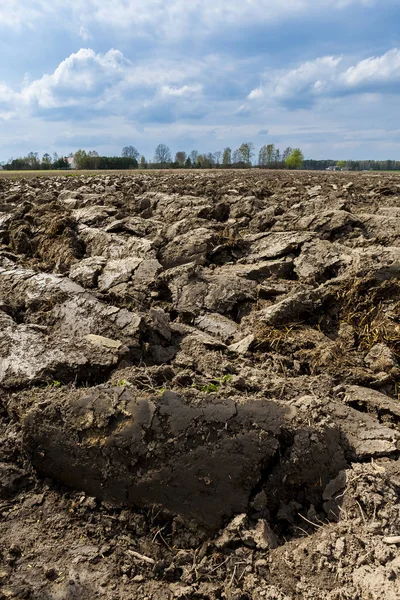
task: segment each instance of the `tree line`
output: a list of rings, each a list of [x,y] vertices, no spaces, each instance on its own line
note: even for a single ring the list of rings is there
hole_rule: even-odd
[[[45,153],[40,159],[38,152],[30,152],[27,156],[9,160],[2,168],[8,170],[66,170],[71,168],[93,170],[164,168],[194,168],[198,169],[213,168],[248,168],[254,166],[267,169],[291,169],[324,170],[329,169],[359,171],[371,170],[380,171],[400,171],[400,161],[392,160],[344,160],[340,161],[304,159],[302,151],[298,148],[287,147],[282,151],[273,144],[265,144],[260,148],[257,157],[255,153],[254,143],[246,142],[241,144],[236,150],[226,146],[222,151],[203,153],[193,150],[189,153],[185,151],[179,151],[173,156],[169,147],[164,144],[160,144],[156,147],[153,159],[149,161],[132,145],[123,148],[120,156],[101,156],[94,150],[88,152],[81,149],[74,153],[70,153],[68,157]]]
[[[94,170],[100,169],[171,168],[248,168],[257,165],[263,168],[302,168],[304,158],[300,149],[286,148],[282,153],[272,144],[263,146],[260,150],[258,156],[258,163],[254,161],[255,155],[254,144],[250,142],[240,144],[238,149],[225,148],[221,151],[203,153],[193,150],[189,153],[183,150],[176,152],[174,158],[169,147],[164,144],[160,144],[156,147],[153,160],[149,161],[132,145],[123,147],[120,157],[101,156],[95,151],[86,151],[81,149],[74,153],[70,153],[68,157],[53,155],[46,153],[40,158],[37,152],[30,152],[27,156],[9,160],[2,168],[9,170],[36,170],[67,169],[72,168]]]
[[[38,152],[30,152],[26,157],[10,158],[6,164],[3,164],[3,168],[7,170],[47,170],[54,169],[69,168],[69,164],[66,158],[62,157],[60,158],[55,152],[52,156],[46,152],[40,160]]]
[[[67,170],[71,168],[88,169],[105,169],[109,170],[116,169],[130,169],[139,167],[137,161],[131,158],[122,156],[120,157],[109,157],[101,156],[95,151],[90,151],[79,150],[75,154],[71,153],[68,157],[59,157],[55,152],[52,157],[47,153],[40,159],[38,153],[34,152],[30,152],[27,156],[14,159],[10,159],[7,163],[3,165],[3,169],[8,170]]]
[[[159,143],[155,151],[153,166],[164,167],[169,166],[181,168],[247,168],[254,165],[255,151],[253,142],[246,142],[241,144],[239,148],[233,150],[229,147],[224,148],[223,151],[219,151],[212,153],[200,153],[194,149],[188,154],[184,151],[179,151],[175,154],[175,158],[173,161],[169,147]],[[300,149],[287,148],[281,153],[273,144],[261,146],[258,156],[258,166],[266,168],[301,168],[303,163],[304,157]],[[134,147],[126,147],[124,151],[136,150]]]

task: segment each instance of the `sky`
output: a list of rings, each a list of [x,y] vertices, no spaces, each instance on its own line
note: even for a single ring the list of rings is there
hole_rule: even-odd
[[[282,150],[288,146],[301,148],[306,158],[340,160],[370,158],[400,160],[400,0],[222,0],[9,0],[0,4],[0,162],[32,152],[66,155],[79,149],[96,150],[102,155],[120,155],[124,146],[133,145],[150,161],[159,142],[167,144],[173,154],[179,150],[208,152],[238,147],[242,142],[253,142],[257,153],[261,145],[273,143]]]

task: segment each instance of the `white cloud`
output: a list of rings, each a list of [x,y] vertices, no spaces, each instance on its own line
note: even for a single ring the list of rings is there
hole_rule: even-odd
[[[257,98],[262,98],[264,94],[264,91],[261,86],[257,88],[253,89],[247,97],[250,100],[259,99]]]
[[[178,97],[198,95],[202,93],[203,87],[201,84],[195,84],[191,85],[185,85],[181,87],[162,86],[160,92],[161,96],[174,97]]]
[[[26,26],[30,27],[48,12],[45,7],[45,3],[39,1],[34,3],[23,0],[9,0],[0,5],[0,27],[5,28],[17,28],[21,26]]]
[[[391,84],[400,82],[400,49],[393,49],[379,57],[371,57],[361,61],[356,65],[349,68],[342,74],[340,80],[344,86],[350,89],[365,88],[369,88],[372,92],[374,88],[379,88],[380,85]]]
[[[12,119],[15,115],[15,108],[18,96],[11,88],[4,84],[0,82],[0,121],[4,121]]]
[[[102,55],[89,48],[83,48],[62,61],[53,72],[32,81],[29,75],[23,79],[21,91],[16,91],[4,84],[0,84],[0,119],[10,118],[10,112],[23,112],[25,116],[39,115],[45,119],[78,119],[82,116],[93,120],[98,115],[124,115],[132,119],[139,118],[146,122],[150,120],[176,120],[189,116],[204,115],[203,86],[199,81],[207,70],[207,61],[186,61],[185,66],[174,62],[149,60],[138,65],[130,61],[118,50],[112,49]]]
[[[341,57],[326,56],[304,63],[296,69],[290,71],[276,79],[273,90],[273,97],[280,101],[285,102],[297,97],[305,103],[307,103],[316,95],[323,93],[334,77],[338,66],[341,61]]]
[[[15,95],[15,93],[11,88],[4,84],[0,82],[0,104],[6,104],[10,103],[15,100],[16,93]]]
[[[37,104],[40,108],[49,109],[64,106],[70,106],[91,103],[94,98],[101,99],[111,87],[123,80],[128,69],[131,68],[131,64],[120,51],[113,49],[104,54],[97,54],[91,49],[81,49],[76,53],[72,54],[61,62],[52,75],[46,75],[24,87],[21,93],[21,98],[26,104],[31,105]]]
[[[79,36],[85,41],[92,39],[93,36],[91,34],[87,28],[82,25],[81,24],[79,31]]]
[[[79,118],[79,113],[87,118],[90,113],[126,114],[133,118],[137,116],[146,121],[163,117],[160,113],[165,105],[165,118],[178,121],[189,116],[202,116],[210,110],[214,113],[216,105],[224,103],[224,96],[206,99],[214,88],[210,73],[220,73],[222,68],[230,72],[232,65],[221,57],[218,65],[214,54],[201,60],[189,59],[183,63],[171,60],[159,60],[151,59],[138,63],[130,61],[118,50],[112,49],[105,53],[97,53],[91,48],[82,48],[61,62],[53,72],[32,81],[27,76],[23,81],[21,91],[15,90],[4,84],[0,84],[0,107],[2,118],[10,118],[11,113],[23,110],[28,114],[42,114],[46,119],[61,114],[60,110],[70,110],[72,116]],[[230,112],[244,118],[257,113],[256,106],[280,104],[290,108],[308,108],[320,99],[329,99],[348,94],[361,94],[366,98],[375,98],[384,93],[400,93],[400,50],[394,49],[379,57],[368,58],[350,66],[343,57],[325,56],[304,63],[288,71],[268,72],[264,75],[264,83],[250,91],[245,101],[231,103]]]
[[[384,93],[400,93],[400,50],[395,48],[379,57],[371,57],[361,61],[352,66],[347,66],[344,58],[331,56],[320,57],[312,61],[305,62],[296,68],[275,74],[268,72],[264,75],[265,83],[248,94],[247,99],[254,102],[261,102],[274,100],[283,105],[294,108],[310,108],[318,99],[327,98],[334,98],[351,94],[364,94],[374,98]]]
[[[251,0],[227,2],[223,0],[162,0],[70,0],[66,2],[62,0],[37,0],[33,3],[29,0],[9,0],[0,6],[0,27],[30,27],[40,23],[47,18],[65,20],[65,23],[79,23],[84,26],[95,22],[123,29],[127,29],[135,25],[143,28],[156,27],[158,32],[171,37],[184,34],[188,22],[195,23],[201,33],[202,26],[209,30],[220,26],[243,25],[247,22],[265,23],[285,18],[291,18],[299,14],[327,10],[326,6],[321,4],[321,0],[258,0]],[[341,10],[353,5],[367,6],[375,4],[378,0],[330,0],[329,10]]]

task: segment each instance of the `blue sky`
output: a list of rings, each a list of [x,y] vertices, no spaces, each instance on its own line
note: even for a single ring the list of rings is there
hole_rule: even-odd
[[[265,143],[302,148],[306,158],[355,159],[359,158],[400,159],[400,0],[239,0],[37,0],[9,0],[0,4],[0,162],[32,151],[65,154],[80,148],[97,150],[100,154],[119,155],[123,146],[132,144],[150,160],[158,143],[168,143],[173,153],[179,150],[206,152],[238,147],[242,142],[253,141],[257,150]]]

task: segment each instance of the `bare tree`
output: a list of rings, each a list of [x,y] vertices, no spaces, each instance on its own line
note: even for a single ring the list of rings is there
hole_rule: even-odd
[[[127,146],[122,149],[122,157],[126,157],[133,158],[137,160],[139,159],[140,154],[136,148],[134,146],[130,145],[131,146]]]
[[[240,162],[241,158],[240,152],[239,149],[237,149],[233,151],[232,156],[232,164],[236,164]]]
[[[258,162],[259,166],[264,167],[267,165],[267,147],[268,146],[264,145],[260,148]]]
[[[293,151],[294,150],[290,147],[287,147],[284,151],[282,157],[282,161],[285,162],[291,155]]]
[[[154,158],[154,162],[161,165],[163,167],[164,167],[169,163],[172,161],[171,154],[169,147],[164,144],[159,144],[156,148]]]
[[[212,168],[215,164],[215,157],[213,153],[209,152],[210,153],[205,154],[205,158],[207,163],[207,168]]]

